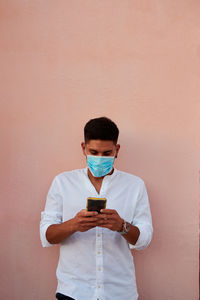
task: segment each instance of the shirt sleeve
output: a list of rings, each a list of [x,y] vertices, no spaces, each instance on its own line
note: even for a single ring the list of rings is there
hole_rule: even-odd
[[[146,188],[144,182],[142,182],[141,191],[140,191],[135,211],[132,223],[132,225],[137,226],[140,232],[139,238],[138,239],[135,245],[133,245],[129,244],[130,249],[142,250],[143,249],[147,247],[151,241],[153,232],[152,220],[149,202],[147,193]]]
[[[53,224],[58,224],[62,223],[62,215],[63,207],[61,194],[59,192],[59,183],[57,178],[56,176],[52,183],[47,195],[45,207],[44,211],[41,212],[40,231],[40,236],[41,242],[43,247],[49,247],[55,245],[50,243],[49,243],[46,237],[46,232],[48,227]]]

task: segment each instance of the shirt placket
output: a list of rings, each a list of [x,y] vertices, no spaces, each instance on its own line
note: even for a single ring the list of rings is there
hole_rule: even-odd
[[[96,299],[98,300],[102,300],[102,293],[104,288],[103,283],[103,254],[102,235],[102,228],[100,227],[96,227]]]
[[[103,228],[101,227],[96,227],[96,299],[99,300],[104,300],[104,291],[103,272]],[[108,178],[104,178],[100,192],[99,197],[105,197],[106,193],[107,186],[108,182]]]

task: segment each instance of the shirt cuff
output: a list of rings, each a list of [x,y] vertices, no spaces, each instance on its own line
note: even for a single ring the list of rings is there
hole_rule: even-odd
[[[133,225],[139,228],[140,234],[138,239],[135,245],[129,244],[130,249],[140,250],[144,249],[150,244],[152,237],[153,229],[151,225],[149,223],[149,227],[147,224],[135,224]]]
[[[47,228],[51,225],[53,224],[45,224],[44,226],[43,224],[41,228],[40,226],[40,236],[42,247],[50,247],[54,245],[56,244],[53,244],[49,243],[46,237],[46,234]]]

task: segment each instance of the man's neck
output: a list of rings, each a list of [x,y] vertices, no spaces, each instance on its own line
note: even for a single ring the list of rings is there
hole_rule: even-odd
[[[89,169],[88,170],[88,176],[90,180],[93,184],[101,184],[103,180],[103,178],[106,176],[100,177],[94,177]]]
[[[114,168],[113,168],[110,173],[102,177],[94,177],[89,169],[88,170],[88,176],[91,182],[95,188],[98,193],[100,193],[100,189],[101,189],[102,182],[105,176],[111,175],[114,171]]]

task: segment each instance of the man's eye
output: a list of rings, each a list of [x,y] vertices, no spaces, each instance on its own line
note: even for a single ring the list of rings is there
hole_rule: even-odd
[[[110,156],[111,155],[110,151],[109,153],[104,153],[104,156]]]

